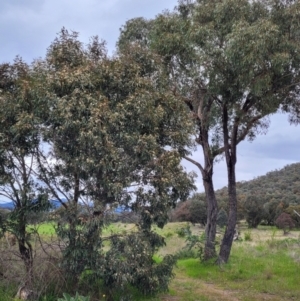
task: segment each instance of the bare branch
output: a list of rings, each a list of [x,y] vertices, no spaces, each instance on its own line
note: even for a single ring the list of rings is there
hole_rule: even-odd
[[[204,173],[204,169],[200,163],[196,161],[189,157],[185,156],[183,158],[192,163],[198,167],[202,173]]]

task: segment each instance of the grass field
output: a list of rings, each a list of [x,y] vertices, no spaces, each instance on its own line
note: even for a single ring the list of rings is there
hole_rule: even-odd
[[[203,263],[197,258],[188,258],[180,257],[174,270],[175,277],[171,280],[169,292],[159,295],[154,298],[147,298],[136,295],[135,300],[140,301],[211,301],[218,300],[231,301],[272,300],[276,301],[283,300],[300,300],[300,231],[293,231],[287,236],[275,228],[261,226],[257,229],[250,230],[244,225],[239,225],[241,239],[233,244],[231,256],[228,264],[221,266],[217,266],[213,263]],[[183,250],[186,244],[185,237],[179,235],[187,225],[186,223],[168,223],[164,229],[154,228],[157,232],[165,237],[166,246],[161,248],[155,257],[156,262],[166,254],[174,254]],[[103,232],[105,236],[114,233],[124,233],[136,230],[135,225],[117,223],[105,228]],[[44,223],[35,228],[43,238],[55,236],[54,223]],[[200,236],[205,229],[197,225],[190,225],[192,233]],[[0,292],[0,301],[13,300],[5,294]],[[218,235],[219,241],[223,231],[219,230]]]
[[[299,231],[293,231],[288,236],[284,236],[283,232],[269,227],[263,227],[249,231],[246,227],[241,227],[241,240],[234,242],[229,263],[222,266],[217,266],[212,263],[201,263],[199,259],[193,258],[178,260],[177,266],[174,271],[176,276],[172,281],[170,287],[170,292],[151,300],[178,301],[194,301],[198,300],[205,301],[223,300],[227,301],[275,300],[300,300],[300,278],[299,274],[300,268],[300,248]],[[167,250],[174,251],[175,245],[181,246],[182,242],[178,236],[175,235],[167,238],[167,245],[163,253],[167,252]],[[163,231],[174,232],[178,225],[169,224],[169,229]],[[200,233],[204,230],[194,226],[192,230]],[[247,237],[248,240],[243,239]]]

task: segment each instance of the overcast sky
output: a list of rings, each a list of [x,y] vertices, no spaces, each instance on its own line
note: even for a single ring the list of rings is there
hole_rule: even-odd
[[[0,34],[1,38],[0,57],[0,63],[7,62],[12,62],[16,55],[20,55],[25,61],[30,62],[36,58],[44,56],[48,47],[62,27],[79,32],[79,39],[86,44],[90,37],[97,35],[106,41],[109,52],[113,53],[116,41],[119,35],[119,29],[128,20],[135,17],[151,18],[166,9],[171,9],[177,4],[177,0],[53,0],[2,0],[0,7]],[[300,161],[300,126],[289,126],[287,115],[275,115],[270,118],[271,122],[270,127],[266,135],[259,136],[251,143],[244,141],[238,147],[237,181],[249,180],[273,170],[282,168],[286,165]],[[215,188],[221,188],[227,185],[225,164],[224,160],[216,165],[214,174]],[[193,165],[186,162],[184,164],[189,171],[193,170],[200,174]],[[197,185],[199,191],[203,191],[201,176],[198,176]],[[201,160],[201,152],[196,152],[193,157]]]

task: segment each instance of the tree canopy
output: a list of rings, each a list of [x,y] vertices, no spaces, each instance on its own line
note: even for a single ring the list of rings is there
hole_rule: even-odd
[[[118,287],[122,290],[128,285],[135,286],[145,294],[167,289],[175,258],[169,255],[159,264],[155,264],[152,258],[157,249],[164,244],[164,239],[151,230],[153,223],[162,228],[168,220],[168,211],[180,200],[185,200],[193,188],[193,174],[188,175],[180,164],[181,159],[191,145],[190,137],[193,127],[184,106],[174,95],[164,88],[165,80],[160,69],[156,68],[159,57],[147,52],[137,52],[134,46],[131,52],[112,58],[107,57],[104,43],[94,37],[86,47],[81,43],[76,32],[70,32],[63,28],[49,48],[45,59],[36,61],[30,67],[17,60],[14,66],[2,65],[1,82],[3,89],[1,104],[6,109],[1,112],[2,132],[1,158],[2,162],[1,191],[11,191],[11,197],[16,203],[12,216],[20,209],[22,213],[16,223],[22,227],[24,241],[28,222],[24,216],[33,210],[28,204],[36,204],[42,194],[36,195],[39,191],[46,196],[43,200],[56,199],[61,203],[65,211],[57,225],[57,235],[66,242],[62,252],[61,266],[73,285],[77,285],[85,271],[89,271],[86,281],[97,281],[100,277],[105,283],[108,295],[113,294],[112,288]],[[140,218],[136,224],[136,231],[128,234],[103,238],[101,233],[113,209],[118,206],[122,206],[138,214]],[[80,218],[83,203],[87,212],[84,224]],[[104,252],[102,243],[109,239],[111,248]],[[26,248],[24,254],[32,249],[28,239]],[[132,260],[132,253],[136,254],[136,259]],[[29,254],[27,260],[33,260]]]

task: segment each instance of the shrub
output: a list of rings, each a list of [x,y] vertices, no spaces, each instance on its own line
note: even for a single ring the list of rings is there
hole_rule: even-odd
[[[296,227],[300,227],[300,216],[298,215],[300,212],[300,205],[292,205],[291,207],[291,205],[283,211],[288,214],[289,214],[295,223]]]
[[[171,220],[175,222],[179,222],[190,221],[191,217],[190,212],[190,207],[191,201],[187,201],[179,203],[172,213]]]
[[[244,233],[244,240],[247,241],[252,241],[252,235],[250,231],[248,231]]]
[[[288,206],[289,205],[285,202],[277,200],[273,200],[272,198],[272,200],[264,204],[263,209],[263,218],[267,225],[275,225],[275,222],[277,218]]]
[[[184,248],[176,252],[176,257],[178,260],[182,259],[197,258],[198,256],[198,254],[196,250],[194,249]]]
[[[175,230],[177,231],[175,231],[179,237],[184,237],[188,235],[190,231],[190,227],[188,224],[186,227],[182,227]]]
[[[176,253],[176,259],[194,258],[198,258],[203,261],[203,253],[205,242],[205,234],[197,235],[192,234],[189,224],[185,228],[181,228],[180,234],[181,233],[185,238],[186,236],[186,246],[181,250]]]
[[[257,228],[257,227],[262,220],[264,211],[263,210],[263,205],[264,205],[260,197],[252,195],[253,196],[248,196],[244,203],[244,207],[246,218],[247,223],[249,228]]]
[[[228,217],[226,211],[222,208],[219,212],[217,218],[217,225],[221,227],[222,228],[226,226],[227,225]]]
[[[293,220],[290,215],[284,212],[282,213],[281,213],[277,219],[276,218],[275,224],[278,228],[283,230],[285,235],[286,234],[290,231],[288,230],[290,230],[295,227],[295,224]]]
[[[171,216],[171,221],[176,222],[190,222],[194,224],[197,223],[201,223],[199,224],[205,225],[207,220],[207,208],[206,203],[204,200],[200,199],[199,198],[198,194],[195,194],[192,198],[184,202],[179,203],[176,208],[172,211]]]

